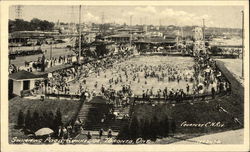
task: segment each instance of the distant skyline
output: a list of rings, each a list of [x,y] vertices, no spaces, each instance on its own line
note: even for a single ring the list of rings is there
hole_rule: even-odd
[[[102,23],[103,20],[105,24],[106,23],[116,23],[121,24],[125,23],[130,25],[130,16],[132,16],[132,25],[141,24],[166,25],[178,25],[183,26],[190,25],[188,26],[196,25],[201,26],[203,17],[205,20],[205,25],[208,27],[240,28],[241,28],[241,12],[244,8],[241,6],[88,6],[82,5],[82,22],[87,22]],[[59,20],[61,22],[71,22],[78,23],[79,17],[79,6],[55,6],[43,5],[39,6],[33,5],[26,5],[22,7],[22,19],[30,21],[32,18],[36,18],[49,21],[56,22]],[[15,6],[14,5],[9,8],[9,18],[13,20],[16,16]]]

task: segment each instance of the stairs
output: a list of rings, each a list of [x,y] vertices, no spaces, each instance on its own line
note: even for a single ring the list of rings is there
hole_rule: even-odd
[[[85,127],[86,130],[92,130],[97,131],[101,129],[101,128],[105,130],[103,131],[108,131],[106,130],[110,129],[115,132],[119,132],[122,128],[124,125],[128,123],[128,121],[126,120],[116,119],[118,120],[105,121],[107,122],[101,123],[102,122],[95,124],[88,123]]]
[[[82,105],[82,106],[78,114],[78,118],[83,122],[85,122],[87,120],[88,114],[90,110],[92,107],[92,105],[90,103],[86,102]]]
[[[112,110],[113,105],[111,105],[106,102],[104,102],[104,99],[99,97],[95,97],[97,98],[90,99],[89,101],[83,103],[82,107],[80,109],[78,114],[77,119],[80,119],[83,124],[83,128],[86,130],[99,131],[101,128],[105,130],[106,132],[108,129],[112,129],[114,131],[119,131],[122,127],[124,125],[129,122],[128,121],[127,119],[121,119],[124,114],[128,114],[128,110],[129,108],[124,110],[123,108],[114,109],[115,112],[119,112],[121,114],[120,115],[116,117],[116,120],[114,115],[110,113],[111,108]],[[104,122],[100,121],[104,118]]]

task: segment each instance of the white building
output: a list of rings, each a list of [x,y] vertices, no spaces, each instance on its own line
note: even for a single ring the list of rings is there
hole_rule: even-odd
[[[10,94],[14,94],[20,96],[22,91],[31,90],[35,88],[35,82],[38,80],[42,80],[43,78],[37,76],[32,73],[23,70],[9,75],[9,90]]]
[[[194,30],[194,40],[195,38],[193,53],[194,56],[198,55],[202,53],[206,53],[205,42],[204,43],[203,31],[201,27],[196,27]]]

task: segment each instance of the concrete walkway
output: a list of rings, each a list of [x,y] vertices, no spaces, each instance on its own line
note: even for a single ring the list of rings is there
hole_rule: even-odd
[[[209,144],[207,145],[214,144],[243,144],[244,142],[244,129],[238,129],[240,130],[225,131],[227,132],[218,133],[207,135],[202,136],[189,139],[188,139],[181,141],[173,143],[171,144]]]

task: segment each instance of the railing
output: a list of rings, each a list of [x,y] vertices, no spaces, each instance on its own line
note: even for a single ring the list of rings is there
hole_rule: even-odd
[[[80,99],[80,95],[70,94],[54,94],[56,93],[52,94],[54,93],[50,94],[48,94],[48,93],[44,95],[47,97],[52,97],[61,98],[59,97],[74,99],[72,98]]]
[[[148,56],[152,55],[156,55],[169,56],[176,56],[189,57],[192,55],[189,54],[184,54],[180,52],[171,52],[173,53],[169,52],[150,52],[142,53],[141,51],[140,55]]]
[[[66,124],[65,122],[65,126],[66,126],[72,123],[74,124],[76,120],[83,105],[86,99],[87,98],[83,95],[80,95],[82,96],[79,96],[80,100],[80,102],[79,106],[76,111],[74,115],[71,119],[72,120],[69,120]]]

